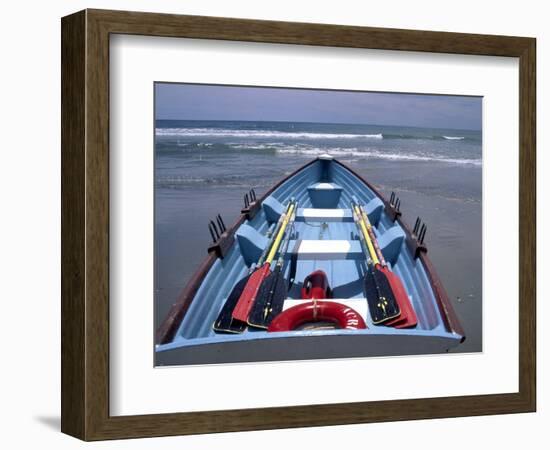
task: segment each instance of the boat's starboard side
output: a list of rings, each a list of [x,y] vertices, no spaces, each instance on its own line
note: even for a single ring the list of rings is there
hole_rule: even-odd
[[[459,336],[462,343],[465,339],[465,333],[443,284],[433,264],[426,251],[420,251],[416,259],[421,265],[429,286],[432,288],[432,293],[438,305],[438,311],[448,331]],[[409,244],[415,241],[411,228],[401,215],[395,219],[395,222],[404,232],[406,236],[404,244],[407,248],[403,248],[402,253],[407,260],[408,264],[412,264],[415,258],[411,251],[414,245]],[[339,167],[351,174],[362,183],[367,186],[372,193],[382,200],[386,208],[389,206],[389,202],[375,186],[370,183],[350,167],[341,161],[335,160],[335,172],[338,172]],[[389,225],[392,222],[387,213],[382,221]]]

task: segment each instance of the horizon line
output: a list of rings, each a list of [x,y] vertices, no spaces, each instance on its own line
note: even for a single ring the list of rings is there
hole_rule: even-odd
[[[322,122],[300,121],[269,120],[260,120],[238,119],[187,119],[165,118],[155,118],[154,121],[161,120],[185,121],[206,122],[204,121],[218,122],[249,122],[282,123],[311,124],[345,125],[359,125],[374,126],[397,127],[403,127],[425,129],[455,130],[460,131],[482,131],[482,128],[461,128],[439,127],[431,127],[412,125],[407,125],[403,124],[399,125],[383,124],[360,123],[340,122]]]

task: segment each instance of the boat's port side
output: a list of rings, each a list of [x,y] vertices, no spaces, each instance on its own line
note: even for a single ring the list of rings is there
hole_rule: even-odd
[[[339,163],[328,158],[316,160],[286,180],[263,199],[261,207],[252,219],[244,221],[236,230],[234,243],[225,256],[216,260],[204,278],[172,341],[157,347],[157,364],[187,364],[207,362],[207,355],[216,362],[269,360],[274,359],[307,359],[320,357],[318,348],[312,343],[318,341],[330,346],[336,354],[325,357],[412,354],[445,351],[459,343],[462,337],[448,329],[439,307],[430,279],[420,259],[411,254],[407,246],[405,230],[385,212],[384,203],[364,182]],[[367,325],[367,329],[277,332],[273,333],[251,328],[239,334],[215,333],[213,324],[237,281],[246,276],[251,265],[256,262],[269,241],[268,235],[292,198],[297,202],[296,218],[290,229],[290,239],[282,270],[286,280],[294,280],[288,291],[284,310],[302,301],[301,295],[304,279],[314,271],[322,270],[328,279],[332,298],[355,309],[362,317]],[[367,269],[364,252],[352,210],[352,201],[355,197],[362,205],[371,223],[381,251],[391,269],[402,281],[418,319],[416,327],[409,329],[398,329],[394,327],[374,324],[369,314],[364,289],[364,279]],[[293,349],[276,348],[278,340],[280,345],[287,341],[298,345]],[[183,348],[192,349],[186,355]]]
[[[251,263],[258,259],[260,251],[255,253],[246,250],[242,251],[237,239],[233,247],[223,259],[218,259],[205,277],[175,335],[174,340],[203,338],[209,336],[216,336],[211,326],[236,281],[245,276]],[[311,205],[307,196],[307,186],[316,181],[321,176],[321,163],[317,161],[305,168],[274,191],[262,207],[261,211],[250,221],[246,221],[237,232],[237,237],[248,227],[264,240],[268,230],[270,223],[278,219],[278,215],[271,215],[271,221],[267,220],[266,211],[270,211],[267,205],[274,204],[285,202],[292,197],[296,197],[299,205]],[[270,199],[275,201],[270,203]]]

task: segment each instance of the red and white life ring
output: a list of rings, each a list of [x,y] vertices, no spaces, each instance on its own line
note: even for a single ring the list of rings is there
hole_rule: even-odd
[[[351,308],[340,303],[329,301],[322,301],[314,300],[314,301],[301,304],[292,307],[279,314],[271,323],[268,328],[268,332],[274,332],[291,331],[304,324],[310,322],[331,322],[335,324],[341,329],[366,329],[367,327],[363,319],[358,312]]]

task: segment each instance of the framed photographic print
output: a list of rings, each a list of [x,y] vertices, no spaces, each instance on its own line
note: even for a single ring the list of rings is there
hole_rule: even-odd
[[[96,10],[85,10],[62,19],[62,431],[86,440],[156,436],[535,411],[535,393],[535,39],[526,38]]]

